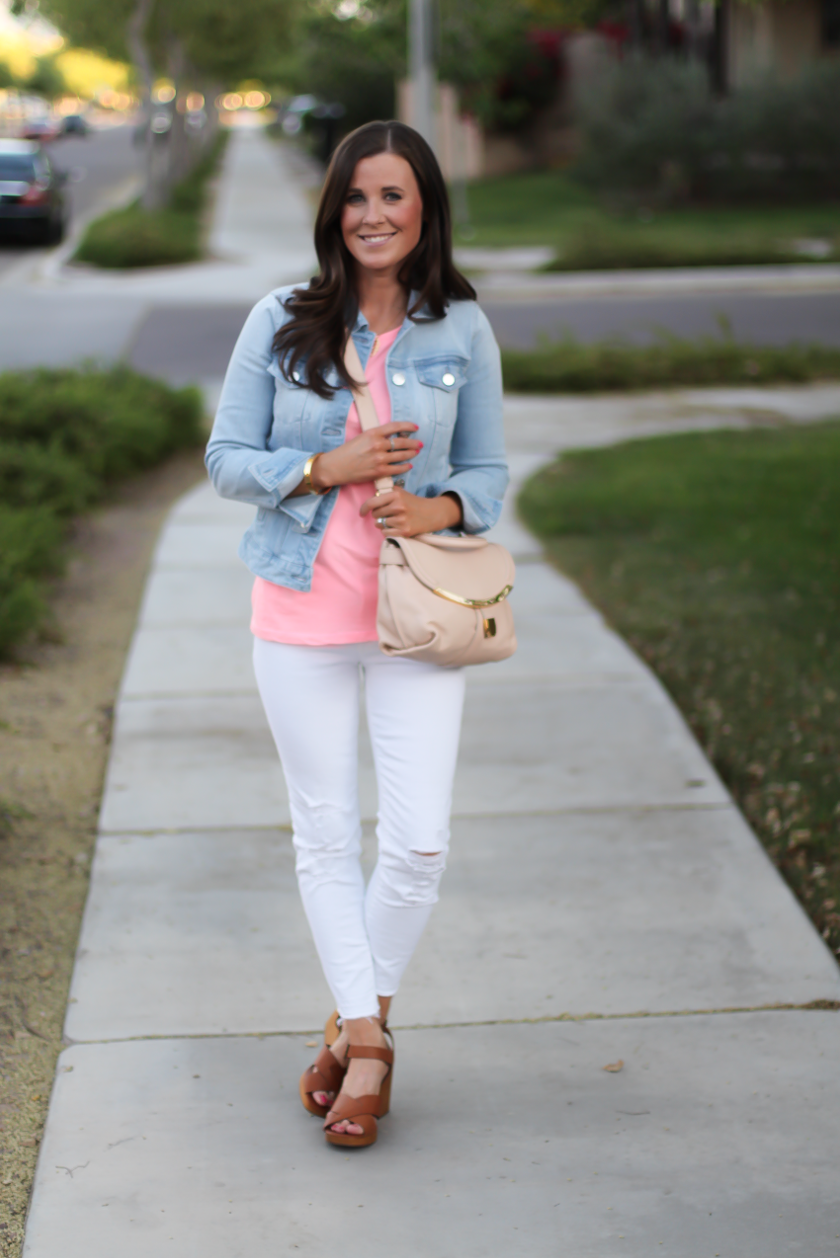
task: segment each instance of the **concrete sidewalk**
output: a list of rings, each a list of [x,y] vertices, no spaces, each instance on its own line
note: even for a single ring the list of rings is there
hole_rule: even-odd
[[[545,1258],[829,1256],[837,1255],[838,1017],[830,1010],[773,1007],[840,1001],[838,968],[775,871],[658,682],[570,583],[549,568],[509,505],[496,533],[519,559],[514,604],[521,649],[509,662],[471,671],[454,811],[452,853],[440,903],[393,1010],[398,1042],[394,1105],[375,1148],[351,1157],[329,1148],[297,1097],[297,1079],[331,1005],[296,894],[284,784],[252,680],[248,630],[250,580],[235,552],[252,510],[222,501],[202,484],[176,506],[160,538],[121,689],[93,873],[60,1059],[27,1230],[25,1258],[148,1258],[149,1253],[234,1258],[299,1250],[315,1255],[493,1258],[508,1251]],[[582,435],[574,404],[513,398],[505,412],[515,480]],[[669,419],[666,399],[643,414],[606,408],[589,431],[605,441]],[[789,390],[780,413],[809,419],[835,408],[838,395]],[[679,426],[720,424],[740,399],[720,394],[716,407],[701,397]],[[376,800],[367,740],[360,769],[368,865]],[[231,241],[245,224],[232,200],[225,211]]]

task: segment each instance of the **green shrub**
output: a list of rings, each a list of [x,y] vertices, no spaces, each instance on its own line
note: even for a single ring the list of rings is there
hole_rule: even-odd
[[[47,609],[39,578],[60,572],[61,566],[63,527],[57,517],[47,506],[20,510],[0,504],[0,658],[8,657],[14,645],[28,635],[43,619]]]
[[[94,370],[48,369],[0,374],[0,446],[24,443],[79,459],[86,473],[98,480],[96,495],[104,491],[105,483],[153,464],[172,451],[200,439],[201,397],[195,388],[176,390],[121,365],[103,373]]]
[[[107,214],[89,224],[73,259],[108,269],[122,269],[179,264],[198,260],[201,255],[200,227],[194,216],[169,210],[147,211],[137,201],[130,206]]]
[[[73,259],[108,269],[126,269],[187,263],[201,259],[203,246],[201,217],[206,198],[207,184],[217,165],[227,139],[227,132],[223,132],[188,176],[171,190],[169,207],[158,210],[147,210],[138,202],[119,210],[112,211],[89,223]]]
[[[531,351],[502,350],[502,362],[506,390],[516,393],[575,393],[621,391],[667,387],[738,384],[801,383],[822,378],[840,378],[840,349],[816,345],[758,346],[738,342],[729,336],[705,337],[693,342],[661,333],[656,343],[640,346],[617,340],[583,344],[572,338]]]
[[[119,365],[109,371],[42,370],[0,373],[0,653],[3,658],[42,622],[46,609],[41,580],[62,570],[64,521],[105,496],[122,478],[155,464],[176,449],[198,443],[202,436],[202,401],[197,389],[175,390]]]
[[[767,233],[733,232],[714,239],[683,232],[644,229],[637,225],[593,224],[578,233],[561,246],[558,256],[543,269],[550,271],[608,270],[669,267],[740,266],[790,263],[801,264],[810,260],[793,250],[788,242],[767,238]],[[834,255],[819,258],[820,262],[833,261],[837,254],[836,244]]]
[[[810,67],[796,78],[782,82],[766,79],[745,87],[722,101],[713,95],[704,68],[667,58],[656,60],[635,56],[614,67],[608,75],[599,77],[597,89],[583,95],[579,105],[581,148],[577,169],[580,177],[592,187],[614,196],[666,203],[693,200],[826,199],[840,194],[840,64],[828,62]]]
[[[0,500],[13,507],[33,507],[48,501],[57,514],[64,515],[81,512],[97,496],[98,484],[96,478],[90,475],[80,460],[62,450],[59,441],[44,448],[33,443],[0,442]]]
[[[208,183],[218,168],[229,138],[229,131],[219,131],[204,154],[185,178],[173,187],[170,197],[170,209],[183,213],[200,214],[205,206]]]

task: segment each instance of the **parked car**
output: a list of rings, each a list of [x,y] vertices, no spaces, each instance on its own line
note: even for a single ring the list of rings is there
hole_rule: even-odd
[[[74,135],[82,137],[87,136],[90,131],[90,126],[82,115],[76,114],[71,114],[64,117],[62,127],[62,135]]]
[[[53,166],[43,149],[35,142],[17,139],[0,140],[0,228],[35,235],[43,243],[58,243],[63,237],[66,225],[67,207],[63,188],[67,177]]]
[[[20,129],[19,134],[20,138],[33,141],[39,141],[45,143],[55,139],[61,134],[61,125],[56,120],[49,118],[27,118]]]

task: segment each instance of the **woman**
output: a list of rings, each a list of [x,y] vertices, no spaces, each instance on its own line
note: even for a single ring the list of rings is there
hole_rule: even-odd
[[[469,282],[452,266],[449,200],[434,154],[418,133],[398,122],[373,122],[351,133],[333,154],[314,227],[320,273],[306,286],[278,289],[250,313],[231,358],[207,454],[208,471],[219,494],[255,504],[258,513],[239,550],[254,575],[252,628],[257,682],[285,773],[290,802],[299,886],[314,940],[339,1015],[318,1058],[300,1082],[305,1108],[323,1117],[327,1142],[347,1146],[371,1145],[389,1101],[394,1048],[385,1024],[389,1006],[437,898],[448,846],[451,797],[464,693],[464,671],[380,653],[376,639],[378,558],[383,538],[449,530],[479,533],[496,523],[508,478],[502,437],[502,394],[498,347]],[[378,862],[366,890],[359,861],[361,828],[357,790],[357,736],[361,671],[378,784]],[[379,430],[362,432],[342,358],[349,328],[381,421]],[[394,489],[376,496],[373,481],[392,475]]]

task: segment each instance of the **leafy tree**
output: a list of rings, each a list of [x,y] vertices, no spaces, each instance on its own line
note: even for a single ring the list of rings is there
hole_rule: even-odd
[[[66,89],[64,77],[53,56],[44,56],[37,59],[35,70],[28,77],[25,81],[25,88],[29,91],[52,100],[63,93]]]
[[[300,93],[313,93],[328,102],[338,102],[344,106],[343,128],[350,130],[372,119],[393,117],[395,112],[395,82],[406,74],[406,28],[407,6],[405,0],[375,0],[362,6],[335,6],[322,2],[299,9],[294,29],[291,54],[282,58],[274,68],[274,78]]]
[[[514,126],[526,120],[534,109],[551,101],[556,89],[556,64],[529,35],[531,29],[574,25],[595,20],[611,7],[607,0],[437,0],[437,57],[439,78],[459,86],[464,104],[490,126]],[[394,81],[406,74],[407,34],[407,0],[312,0],[299,9],[290,50],[276,64],[273,77],[300,92],[311,92],[327,100],[338,100],[346,107],[345,126],[349,129],[375,117],[391,116],[394,111]]]
[[[113,58],[130,60],[138,72],[148,117],[154,78],[167,74],[175,83],[178,100],[189,90],[196,88],[212,99],[222,86],[256,74],[278,54],[289,37],[291,9],[296,0],[238,0],[234,6],[229,0],[41,0],[41,8],[74,43],[100,51]],[[169,142],[165,145],[167,162],[160,161],[161,142],[147,136],[147,177],[144,203],[149,209],[164,203],[170,183],[183,176],[196,155],[190,153],[183,127],[183,113],[174,109]]]

